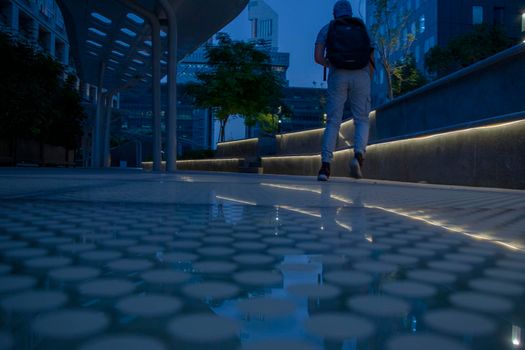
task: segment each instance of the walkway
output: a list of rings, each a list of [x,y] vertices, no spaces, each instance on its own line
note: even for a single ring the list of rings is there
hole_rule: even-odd
[[[430,344],[448,349],[510,349],[520,341],[525,319],[525,197],[523,192],[337,179],[325,184],[303,177],[181,172],[176,175],[154,174],[137,171],[98,171],[78,169],[0,169],[0,330],[0,343],[11,343],[15,349],[102,349],[111,348],[146,349],[392,349],[424,349]]]

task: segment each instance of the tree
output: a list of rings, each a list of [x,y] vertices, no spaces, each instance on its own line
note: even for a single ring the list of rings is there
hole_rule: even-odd
[[[402,95],[408,92],[416,89],[426,84],[428,81],[424,75],[418,70],[416,66],[415,58],[411,53],[404,58],[398,61],[395,65],[393,70],[392,79],[393,93],[395,97]]]
[[[491,26],[483,24],[474,26],[472,31],[463,35],[453,39],[444,47],[437,46],[429,50],[425,56],[425,64],[429,73],[435,74],[439,77],[449,74],[455,71],[468,66],[480,60],[484,59],[512,46],[512,41],[499,26]]]
[[[197,105],[204,108],[212,108],[220,124],[220,130],[219,141],[225,141],[225,128],[230,116],[238,115],[244,118],[247,125],[253,124],[262,119],[267,120],[263,116],[271,111],[278,103],[281,97],[281,91],[283,84],[271,67],[269,55],[257,48],[257,43],[234,41],[225,33],[219,33],[217,37],[218,45],[206,47],[209,70],[197,74],[199,83],[188,85],[188,93],[194,97]]]
[[[81,123],[85,117],[79,94],[74,88],[75,78],[71,76],[64,80],[64,67],[47,55],[37,52],[31,47],[16,41],[7,35],[0,33],[0,74],[1,78],[0,83],[0,136],[15,142],[17,138],[31,139],[71,149],[77,145],[82,132]]]
[[[390,101],[394,98],[393,82],[392,81],[395,65],[395,57],[406,57],[415,38],[415,33],[408,33],[408,27],[411,14],[408,10],[402,12],[400,9],[405,8],[405,0],[371,0],[374,11],[374,22],[371,28],[372,39],[379,57],[379,62],[386,73],[387,85],[387,94]]]

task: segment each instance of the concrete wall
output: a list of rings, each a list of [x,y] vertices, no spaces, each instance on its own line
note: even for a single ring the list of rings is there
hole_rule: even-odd
[[[525,112],[520,120],[506,122],[431,135],[376,144],[369,146],[363,171],[365,178],[409,182],[422,182],[439,184],[525,189]],[[310,156],[278,157],[262,158],[262,164],[265,174],[316,175],[320,164],[320,155]],[[333,176],[349,176],[349,163],[353,156],[352,150],[343,150],[335,153],[332,169]]]
[[[377,126],[377,139],[384,139],[416,133],[496,116],[525,111],[525,51],[525,44],[521,44],[503,52],[414,91],[376,109]]]

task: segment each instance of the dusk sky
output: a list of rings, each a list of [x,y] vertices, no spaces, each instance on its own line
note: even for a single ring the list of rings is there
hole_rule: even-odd
[[[290,52],[290,67],[287,75],[291,86],[313,87],[313,81],[317,82],[317,87],[322,82],[323,76],[322,67],[313,63],[313,52],[315,40],[320,29],[332,19],[332,8],[336,0],[264,0],[279,14],[279,52]],[[250,33],[250,23],[248,19],[248,13],[247,8],[242,14],[226,27],[223,31],[229,33],[234,39],[241,40],[249,39]],[[365,0],[351,0],[355,16],[364,18],[364,12]]]

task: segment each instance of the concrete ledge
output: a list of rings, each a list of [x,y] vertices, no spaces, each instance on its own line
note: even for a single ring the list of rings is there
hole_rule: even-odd
[[[235,141],[224,142],[217,145],[216,157],[221,158],[238,157],[240,154],[244,157],[256,157],[258,150],[258,138],[253,138],[251,139],[247,139]]]
[[[525,120],[520,120],[447,132],[419,137],[374,144],[368,148],[364,172],[365,177],[371,179],[455,185],[493,187],[516,189],[525,189]],[[265,174],[316,175],[320,164],[320,156],[316,154],[301,156],[263,157],[262,164]],[[332,168],[333,176],[349,176],[349,163],[353,155],[352,149],[335,152]]]
[[[214,159],[192,160],[187,160],[177,161],[177,169],[180,170],[213,171],[216,172],[238,172],[244,163],[244,159],[240,158],[229,158],[227,159]],[[143,162],[142,165],[144,170],[151,171],[153,167],[153,162]],[[162,162],[161,168],[165,172],[165,162]]]

